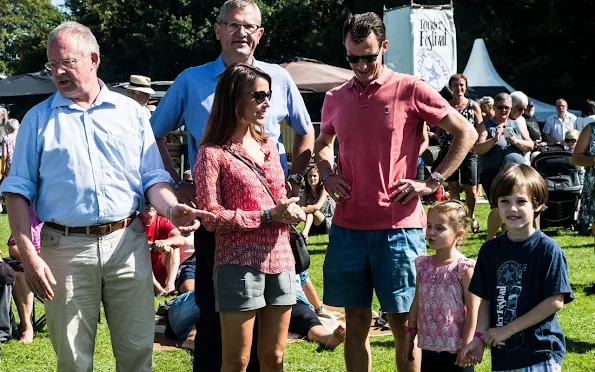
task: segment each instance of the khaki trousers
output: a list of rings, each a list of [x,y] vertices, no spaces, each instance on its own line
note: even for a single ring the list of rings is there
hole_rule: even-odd
[[[42,230],[40,256],[47,263],[57,282],[54,288],[54,299],[45,303],[49,336],[58,359],[58,371],[92,371],[97,325],[100,313],[100,303],[103,303],[111,338],[112,347],[116,362],[116,370],[124,372],[151,371],[153,342],[155,329],[151,263],[146,235],[138,217],[128,227],[105,235],[67,234],[44,226]]]

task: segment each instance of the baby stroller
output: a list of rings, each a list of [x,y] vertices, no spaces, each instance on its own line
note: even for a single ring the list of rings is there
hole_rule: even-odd
[[[550,152],[544,152],[536,156],[533,161],[532,165],[546,181],[549,195],[546,204],[547,208],[541,215],[541,229],[551,226],[574,228],[576,223],[576,214],[581,192],[581,187],[578,174],[579,167],[571,163],[572,152],[568,151],[552,151]]]

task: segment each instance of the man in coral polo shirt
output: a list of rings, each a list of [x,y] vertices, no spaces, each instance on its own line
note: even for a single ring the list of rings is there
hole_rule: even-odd
[[[355,74],[351,81],[327,93],[322,112],[321,132],[315,144],[316,159],[325,188],[338,203],[329,237],[329,243],[324,264],[324,303],[345,308],[347,331],[345,346],[345,360],[348,371],[371,371],[371,357],[368,334],[372,316],[370,308],[374,289],[383,310],[389,313],[389,322],[395,338],[396,355],[400,355],[404,340],[407,315],[415,293],[415,277],[414,258],[425,253],[424,231],[425,215],[419,197],[434,192],[442,180],[450,175],[459,165],[478,137],[474,128],[422,79],[394,72],[382,63],[382,57],[388,46],[383,21],[374,13],[351,15],[345,23],[343,35],[347,58]],[[425,122],[437,124],[454,135],[454,141],[445,159],[428,180],[415,181],[418,154]],[[397,358],[398,371],[419,371],[420,354],[419,349],[412,364]],[[338,174],[333,173],[333,146],[335,138],[339,139]]]

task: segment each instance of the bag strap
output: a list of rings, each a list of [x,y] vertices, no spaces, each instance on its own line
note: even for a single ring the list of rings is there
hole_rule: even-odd
[[[275,205],[279,205],[278,204],[275,198],[266,181],[263,177],[263,171],[254,165],[244,157],[231,149],[227,145],[222,148],[227,151],[243,163],[253,171],[261,182],[272,199]],[[289,224],[290,229],[295,233],[301,234],[294,225]]]
[[[266,181],[263,177],[263,171],[255,166],[244,157],[231,149],[230,147],[226,146],[223,148],[251,169],[256,175],[265,188],[268,193],[271,197],[276,206],[277,202],[275,198]]]

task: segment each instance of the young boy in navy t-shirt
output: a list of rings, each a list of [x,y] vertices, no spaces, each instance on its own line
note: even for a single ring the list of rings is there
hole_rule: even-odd
[[[533,227],[534,216],[544,208],[548,195],[547,185],[541,176],[530,166],[514,164],[502,170],[494,180],[490,197],[507,229],[506,233],[484,243],[479,254],[474,274],[469,287],[469,291],[482,298],[474,340],[464,348],[461,355],[462,363],[481,363],[484,346],[492,346],[492,371],[520,370],[525,371],[560,371],[566,349],[564,335],[556,319],[556,313],[567,303],[573,301],[565,256],[557,242]]]

